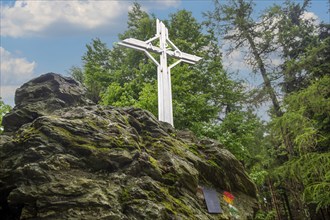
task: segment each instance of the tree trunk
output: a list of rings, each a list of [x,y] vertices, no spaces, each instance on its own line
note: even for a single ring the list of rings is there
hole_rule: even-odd
[[[288,196],[285,190],[287,189],[283,188],[282,190],[282,194],[284,201],[284,203],[286,207],[288,213],[287,213],[290,220],[294,220],[293,217],[291,210],[289,201]]]
[[[257,62],[258,67],[262,76],[266,89],[266,90],[270,97],[275,111],[276,116],[279,117],[283,115],[283,113],[280,108],[280,105],[277,98],[274,90],[271,84],[271,82],[267,74],[267,72],[264,63],[261,58],[258,51],[256,46],[251,36],[248,32],[247,30],[242,30],[245,32],[245,36],[247,39],[252,50],[252,51],[254,58]]]
[[[259,53],[256,45],[248,29],[243,24],[240,28],[243,33],[244,37],[247,39],[250,46],[251,47],[253,56],[257,63],[257,66],[262,76],[266,89],[266,90],[270,97],[274,108],[275,114],[278,117],[280,117],[284,114],[281,110],[279,102],[276,96],[274,88],[272,86],[266,70],[265,65]],[[294,154],[293,147],[293,146],[289,137],[289,132],[285,129],[281,129],[282,133],[282,136],[285,143],[286,148],[288,152],[289,157],[290,157]]]
[[[271,194],[272,200],[273,205],[276,212],[276,220],[281,220],[281,214],[278,204],[275,192],[274,191],[271,180],[268,177],[268,183]]]

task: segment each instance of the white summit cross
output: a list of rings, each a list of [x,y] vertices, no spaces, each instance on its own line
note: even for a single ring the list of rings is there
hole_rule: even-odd
[[[138,39],[130,38],[126,39],[117,44],[127,47],[131,48],[145,52],[148,57],[157,65],[158,94],[158,116],[159,120],[169,123],[173,126],[172,94],[171,89],[171,81],[170,70],[175,66],[181,62],[185,62],[187,63],[194,64],[203,58],[197,56],[185,53],[180,51],[169,38],[168,34],[168,30],[162,22],[157,19],[156,28],[156,35],[152,38],[146,41],[136,40]],[[179,59],[169,66],[167,64],[167,56]],[[160,62],[157,61],[148,51],[160,54]],[[152,42],[159,39],[159,47],[153,45]],[[173,50],[168,49],[169,45]]]

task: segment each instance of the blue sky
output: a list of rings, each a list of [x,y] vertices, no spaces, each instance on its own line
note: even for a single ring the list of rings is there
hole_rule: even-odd
[[[126,29],[127,13],[133,1],[97,0],[74,1],[66,0],[42,0],[12,1],[1,0],[1,40],[0,44],[1,56],[1,82],[0,95],[3,99],[5,103],[14,106],[14,93],[16,89],[29,80],[44,73],[50,72],[54,72],[66,75],[69,68],[74,65],[81,66],[81,57],[85,51],[85,45],[91,42],[92,38],[98,38],[107,43],[110,48],[119,39],[116,37]],[[144,1],[138,1],[146,11],[153,13],[160,19],[167,19],[169,14],[181,9],[185,9],[193,12],[193,14],[199,21],[203,20],[202,12],[212,10],[214,3],[210,0],[146,0]],[[312,0],[310,11],[321,21],[330,22],[328,11],[329,5],[328,0]],[[280,3],[283,1],[277,0],[258,0],[256,2],[258,11],[264,9],[274,3]],[[244,72],[248,71],[244,65],[235,65],[238,69],[241,68]],[[235,57],[231,57],[232,61],[236,59]],[[241,62],[238,57],[237,57],[237,62]]]

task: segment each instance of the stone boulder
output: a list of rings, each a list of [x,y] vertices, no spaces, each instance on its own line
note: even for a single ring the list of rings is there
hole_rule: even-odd
[[[239,219],[252,219],[256,205],[256,188],[247,175],[239,161],[220,144],[212,140],[198,140],[190,131],[178,131],[168,124],[157,120],[150,112],[136,108],[118,108],[93,105],[82,96],[84,89],[75,81],[56,74],[46,74],[23,85],[16,93],[16,107],[6,116],[5,131],[1,136],[0,157],[0,216],[4,219],[153,219],[206,219],[233,219],[229,206],[222,198],[223,191],[229,191],[235,196],[234,205],[237,209]],[[204,199],[199,190],[203,186],[215,189],[223,210],[223,214],[212,214],[208,213]],[[27,105],[36,115],[18,115],[17,112],[23,111],[27,114]],[[37,93],[38,88],[49,92]],[[9,117],[14,118],[15,123],[8,121]],[[16,116],[22,121],[18,125]],[[53,102],[55,106],[48,106]]]
[[[51,113],[55,110],[71,106],[88,105],[93,103],[85,97],[86,89],[83,87],[76,81],[71,78],[61,76],[55,73],[47,73],[26,83],[16,90],[15,97],[15,108],[3,118],[3,124],[5,128],[5,131],[14,131],[21,127],[25,123],[31,122],[38,117],[44,115]]]

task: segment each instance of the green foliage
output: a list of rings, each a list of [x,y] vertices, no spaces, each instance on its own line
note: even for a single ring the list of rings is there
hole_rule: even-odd
[[[329,129],[330,119],[330,76],[325,76],[316,80],[307,88],[295,93],[293,93],[285,98],[284,105],[287,111],[282,117],[274,119],[273,122],[274,134],[277,134],[277,138],[281,138],[281,132],[284,128],[289,131],[288,136],[289,134],[292,138],[296,147],[296,153],[302,154],[306,152],[311,152],[316,150],[323,151],[329,151],[330,139]]]
[[[3,102],[1,96],[0,98],[0,135],[3,131],[2,120],[3,116],[11,110],[11,106],[8,105]]]
[[[261,16],[257,18],[254,12],[254,5],[252,0],[236,0],[222,1],[214,0],[215,6],[213,11],[206,14],[208,18],[207,25],[215,33],[219,33],[224,40],[230,40],[229,52],[241,48],[246,49],[246,61],[252,68],[255,73],[260,73],[263,79],[264,85],[260,90],[255,92],[252,100],[256,103],[271,100],[273,109],[272,121],[269,125],[270,129],[269,134],[254,138],[260,141],[256,146],[259,151],[252,154],[248,144],[252,141],[246,133],[240,139],[239,131],[245,126],[240,126],[238,122],[249,124],[236,115],[232,118],[229,113],[222,124],[210,128],[210,133],[227,145],[236,156],[248,164],[250,177],[263,189],[268,185],[273,188],[269,194],[274,201],[280,192],[279,187],[284,187],[289,196],[288,202],[293,210],[306,210],[307,204],[312,204],[319,209],[329,207],[328,196],[328,172],[317,177],[313,175],[313,171],[319,166],[329,169],[327,161],[319,162],[320,157],[326,157],[329,151],[330,142],[329,91],[330,49],[329,24],[318,25],[313,19],[304,19],[303,15],[312,1],[306,0],[299,2],[288,0],[281,5],[274,5],[262,12]],[[275,203],[273,215],[280,219],[283,210],[279,210]],[[274,57],[280,57],[282,62],[279,66],[272,63]],[[274,169],[278,171],[279,179],[275,182],[272,175]],[[281,90],[284,102],[280,101],[275,91]],[[301,163],[308,157],[314,164],[306,162],[307,166]],[[260,212],[260,219],[266,219],[266,212]],[[303,218],[303,212],[295,212],[297,218]],[[269,183],[265,183],[265,179],[273,179]],[[264,194],[267,198],[267,192],[260,192]],[[291,169],[292,173],[284,172]]]
[[[219,140],[228,149],[240,160],[244,163],[246,167],[251,168],[254,163],[255,157],[262,152],[260,151],[262,143],[261,142],[263,135],[264,130],[263,125],[257,117],[251,112],[238,111],[234,111],[227,114],[223,121],[219,124],[211,125],[205,125],[204,129],[200,134]]]
[[[329,207],[330,203],[330,174],[329,172],[323,177],[326,177],[319,182],[314,182],[310,184],[307,185],[304,191],[304,199],[309,203],[313,204],[317,204],[316,210],[317,212],[320,208]]]
[[[256,214],[255,218],[253,219],[256,220],[272,220],[276,219],[276,214],[275,210],[273,210],[266,212],[259,210]]]
[[[147,104],[147,98],[150,98],[154,97],[152,93],[148,96],[147,92],[153,91],[152,87],[154,87],[156,82],[157,74],[156,66],[152,62],[144,53],[130,49],[123,48],[115,45],[113,49],[110,51],[109,58],[112,70],[112,71],[108,73],[109,79],[104,81],[105,83],[105,90],[101,94],[101,103],[105,105],[124,106],[136,106],[145,108],[155,114],[157,114],[157,112],[152,104]],[[147,13],[142,10],[140,5],[135,2],[128,16],[128,30],[118,37],[122,40],[126,38],[136,38],[142,40],[146,40],[149,38],[153,37],[155,30],[155,19],[150,17]],[[157,100],[156,102],[156,108],[157,106]]]
[[[220,49],[211,30],[206,33],[202,30],[202,25],[193,17],[191,12],[182,10],[170,15],[169,20],[163,22],[168,26],[170,38],[180,50],[202,56],[203,60],[194,66],[181,63],[171,70],[174,122],[176,128],[181,129],[187,128],[196,131],[200,128],[202,123],[210,123],[216,120],[220,110],[225,114],[231,110],[234,110],[242,99],[242,93],[243,87],[240,82],[233,82],[227,74],[222,70]],[[148,110],[157,116],[157,69],[153,62],[142,52],[113,45],[113,49],[108,49],[105,44],[98,39],[94,39],[91,44],[87,46],[87,51],[83,57],[84,64],[82,70],[72,67],[71,72],[75,78],[82,79],[88,90],[90,98],[105,105],[124,106],[134,106],[143,108]],[[119,39],[132,38],[146,40],[154,36],[156,19],[143,11],[140,5],[135,2],[128,16],[128,28],[123,34],[119,35]],[[175,59],[169,59],[169,63],[174,63]],[[154,59],[159,59],[157,54]]]
[[[223,39],[225,40],[227,51],[232,52],[240,48],[244,54],[245,62],[251,67],[253,72],[261,75],[263,82],[263,88],[261,89],[267,96],[267,100],[271,100],[275,114],[279,116],[283,113],[280,108],[280,103],[276,95],[273,83],[272,85],[274,68],[271,57],[272,53],[276,50],[277,46],[273,44],[273,39],[277,38],[272,34],[276,32],[272,29],[272,25],[269,22],[257,21],[254,15],[254,4],[252,0],[234,0],[224,1],[214,0],[215,4],[214,10],[206,14],[208,18],[207,25],[217,33],[221,34]]]
[[[99,38],[93,40],[91,45],[86,45],[87,51],[82,58],[84,67],[83,71],[84,75],[79,77],[85,81],[83,81],[88,90],[88,97],[97,103],[100,99],[99,96],[102,91],[104,91],[108,84],[110,77],[111,66],[109,58],[111,51],[107,47],[105,43],[101,42]],[[75,71],[71,74],[79,75],[79,69],[72,69]],[[78,74],[75,73],[78,72]]]
[[[127,106],[133,106],[136,101],[132,96],[131,91],[129,88],[130,84],[126,83],[122,86],[118,83],[114,82],[109,85],[105,93],[102,95],[101,104],[106,105],[110,105],[109,101],[111,101],[111,105],[120,107]]]
[[[265,13],[264,18],[266,20],[275,18],[277,21],[273,28],[277,31],[273,44],[283,49],[280,55],[284,61],[280,67],[282,71],[276,74],[284,77],[281,84],[282,90],[286,93],[297,91],[308,86],[309,85],[309,81],[329,73],[329,34],[326,34],[326,24],[322,29],[322,26],[317,26],[315,19],[303,19],[303,15],[311,2],[310,0],[305,0],[301,3],[297,3],[293,1],[286,1],[284,5],[280,6],[276,5],[272,7]]]
[[[261,168],[261,169],[257,167],[253,167],[250,172],[249,175],[249,176],[257,186],[261,186],[265,183],[266,179],[267,178],[269,174],[265,169]]]
[[[315,204],[317,205],[316,209],[318,209],[330,206],[330,153],[316,153],[307,153],[299,157],[296,157],[292,159],[276,169],[276,174],[282,179],[290,179],[295,182],[303,183],[304,187],[303,194],[303,199],[308,203]]]
[[[286,97],[284,101],[286,112],[282,117],[274,119],[272,126],[273,132],[282,144],[285,140],[281,134],[285,128],[289,137],[293,141],[294,147],[293,155],[289,155],[289,160],[285,163],[276,169],[276,174],[282,181],[286,179],[297,184],[303,184],[302,198],[306,203],[315,204],[317,210],[330,206],[330,196],[329,192],[330,186],[330,155],[329,151],[330,141],[329,127],[330,117],[330,76],[325,76],[312,82],[310,86],[297,92],[292,93]]]
[[[309,45],[305,48],[304,53],[299,55],[296,59],[291,59],[286,61],[284,67],[283,65],[285,75],[288,76],[293,74],[297,74],[297,77],[295,79],[291,77],[290,81],[288,81],[286,87],[283,89],[289,89],[289,85],[291,89],[289,92],[293,92],[292,88],[294,84],[296,86],[295,90],[299,90],[299,89],[307,87],[309,85],[310,81],[326,75],[330,75],[330,36],[325,39],[318,42],[317,41],[317,45]]]
[[[120,35],[120,39],[124,39],[129,37],[133,37],[144,41],[154,36],[155,32],[155,18],[153,17],[151,18],[148,14],[148,13],[142,10],[141,5],[136,2],[134,2],[132,8],[128,14],[128,29],[125,33]]]
[[[85,80],[84,81],[85,76],[84,78],[84,73],[82,69],[81,68],[76,66],[72,66],[69,70],[70,71],[68,71],[72,78],[73,78],[77,81],[83,84]]]
[[[147,109],[155,115],[157,115],[158,108],[156,107],[158,106],[157,99],[157,86],[155,82],[153,84],[149,83],[145,83],[143,88],[141,92],[139,94],[139,98],[138,102],[135,106],[140,108]]]

